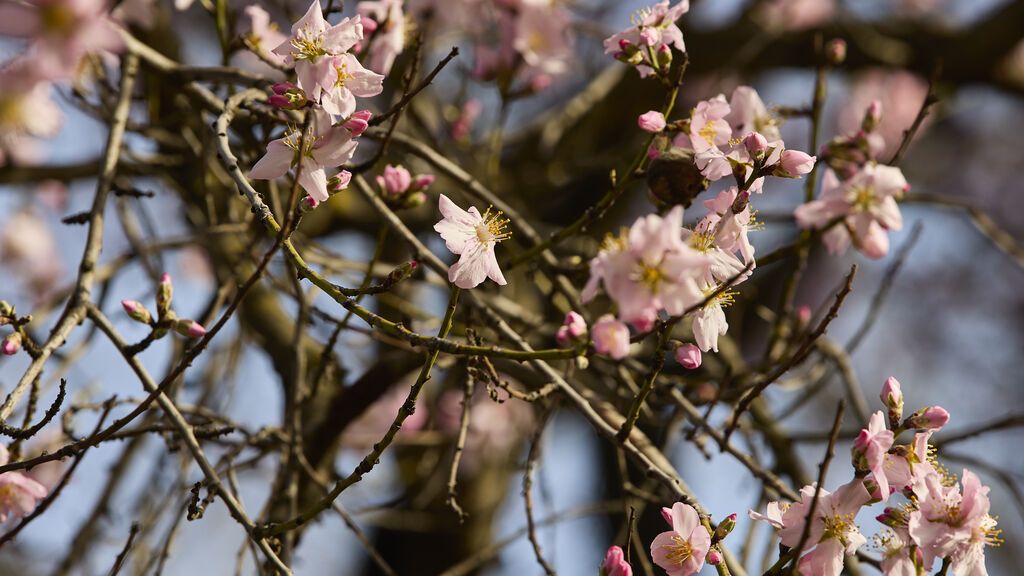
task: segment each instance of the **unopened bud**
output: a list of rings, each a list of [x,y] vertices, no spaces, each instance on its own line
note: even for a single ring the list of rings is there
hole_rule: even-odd
[[[677,362],[689,371],[700,367],[702,363],[702,354],[700,348],[691,343],[684,344],[680,343],[674,350],[674,355]]]
[[[891,486],[889,489],[889,494],[882,495],[880,484],[872,477],[868,477],[863,482],[865,489],[869,494],[871,499],[868,504],[874,504],[880,502],[888,497],[894,490]]]
[[[5,355],[10,356],[17,354],[21,350],[22,340],[21,334],[17,332],[14,332],[5,337],[0,346],[0,352]]]
[[[152,321],[152,316],[146,307],[138,301],[130,300],[122,300],[121,302],[122,306],[129,317],[137,322],[149,325]]]
[[[4,300],[0,300],[0,319],[8,319],[14,316],[14,308],[11,304]],[[1,322],[0,325],[4,325]]]
[[[722,555],[715,549],[710,549],[706,555],[706,559],[707,563],[713,566],[719,565],[723,560]]]
[[[671,65],[673,57],[671,49],[669,48],[667,44],[662,44],[657,53],[656,56],[658,68],[667,72]]]
[[[267,100],[273,106],[284,109],[295,110],[305,107],[309,102],[303,90],[294,84],[287,82],[273,84],[272,90],[275,94]]]
[[[744,138],[743,143],[746,149],[751,156],[756,156],[766,150],[768,146],[767,139],[761,134],[755,131],[750,133]]]
[[[893,377],[888,377],[884,384],[880,396],[882,402],[887,408],[890,427],[896,428],[902,417],[904,406],[904,401],[900,383]]]
[[[847,45],[844,39],[836,38],[828,42],[825,48],[825,53],[828,63],[836,67],[845,61],[847,52]]]
[[[908,519],[906,515],[901,509],[893,507],[886,507],[883,513],[877,516],[876,520],[882,524],[894,528],[906,527]]]
[[[733,513],[722,520],[716,529],[712,541],[714,542],[718,542],[722,540],[732,532],[736,525],[737,514]]]
[[[638,126],[644,131],[652,133],[657,133],[663,131],[666,126],[666,120],[663,114],[658,111],[652,110],[643,114],[638,117]]]
[[[156,298],[158,318],[163,319],[167,316],[170,309],[173,296],[173,287],[171,277],[168,273],[163,273],[159,280],[156,293]]]
[[[308,213],[312,211],[319,206],[320,202],[315,198],[309,195],[307,195],[300,200],[299,209],[303,214]]]
[[[577,369],[582,370],[586,370],[589,366],[589,359],[584,355],[580,355],[575,358]]]
[[[420,174],[420,175],[415,176],[409,190],[418,191],[425,190],[435,182],[435,176],[431,174]]]
[[[402,203],[401,208],[414,208],[422,205],[427,202],[427,197],[425,193],[421,191],[408,193]]]
[[[332,192],[337,192],[348,188],[352,177],[351,173],[343,169],[342,171],[328,179],[328,190]]]
[[[804,327],[808,325],[811,319],[812,311],[810,307],[806,305],[802,305],[797,308],[797,319],[801,327]]]
[[[401,264],[388,273],[384,280],[384,284],[389,287],[394,285],[406,279],[413,274],[418,267],[418,262],[415,260],[411,260]]]
[[[912,429],[939,430],[949,421],[950,415],[945,409],[937,406],[922,408],[910,416],[904,423],[904,428]]]
[[[369,127],[369,121],[373,114],[368,110],[361,110],[355,112],[341,124],[354,136],[359,136]]]
[[[174,322],[173,328],[177,333],[190,338],[200,338],[206,334],[206,329],[199,323],[189,319],[179,319]]]
[[[863,118],[861,127],[864,131],[869,133],[874,131],[881,122],[882,108],[881,100],[875,99],[869,105],[866,110]]]
[[[773,175],[781,177],[792,178],[796,178],[811,171],[817,158],[804,152],[796,150],[785,150],[782,154],[779,162],[774,168]]]

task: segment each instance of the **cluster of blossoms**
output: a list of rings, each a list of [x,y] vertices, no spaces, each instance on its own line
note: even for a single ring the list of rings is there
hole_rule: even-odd
[[[54,136],[62,124],[61,112],[51,97],[55,83],[75,79],[79,74],[83,58],[92,54],[117,50],[123,46],[117,26],[111,18],[106,0],[28,0],[23,2],[9,1],[0,3],[0,35],[27,39],[28,46],[25,52],[0,65],[0,144],[0,164],[25,164],[37,161],[40,155],[36,139]]]
[[[357,110],[357,98],[372,97],[382,92],[384,76],[363,67],[351,50],[365,38],[361,15],[343,19],[332,26],[324,17],[318,0],[314,0],[304,16],[292,26],[290,35],[271,51],[287,66],[294,66],[297,84],[281,83],[275,85],[271,103],[285,109],[311,108],[310,131],[304,135],[301,127],[293,126],[281,138],[270,141],[266,153],[251,170],[250,176],[255,179],[277,179],[302,162],[297,181],[309,195],[304,201],[305,208],[313,208],[329,198],[330,193],[345,189],[352,175],[344,170],[329,178],[326,170],[340,167],[351,159],[358,145],[356,139],[367,128],[371,113],[367,110]]]
[[[635,67],[643,78],[653,75],[666,79],[673,59],[672,48],[685,53],[685,45],[682,32],[675,22],[689,10],[689,0],[683,0],[671,8],[668,0],[664,0],[652,7],[643,9],[634,14],[631,19],[633,26],[604,40],[605,53],[613,55],[616,59]]]
[[[151,327],[152,331],[152,339],[159,339],[166,335],[169,329],[189,338],[200,338],[206,334],[206,329],[199,323],[190,319],[179,318],[171,307],[173,295],[173,284],[169,274],[163,273],[160,278],[156,292],[156,299],[157,314],[155,318],[142,303],[132,300],[122,300],[121,304],[127,315],[133,320]]]
[[[886,527],[875,539],[883,554],[881,566],[885,576],[915,576],[932,569],[936,559],[948,560],[955,576],[987,576],[984,560],[984,547],[1000,543],[996,521],[989,513],[988,487],[983,486],[975,474],[965,468],[959,480],[938,463],[929,437],[948,422],[950,414],[940,407],[924,407],[904,419],[901,386],[895,378],[888,378],[880,396],[888,412],[877,411],[854,441],[851,454],[856,477],[833,492],[819,489],[814,515],[809,517],[816,490],[814,485],[802,488],[800,503],[769,502],[765,514],[750,511],[750,518],[767,522],[777,530],[783,547],[790,553],[799,545],[806,524],[810,522],[806,547],[809,551],[799,559],[799,572],[819,576],[837,576],[842,572],[845,555],[854,553],[867,542],[856,522],[858,511],[871,504],[884,502],[889,505],[876,519]],[[908,444],[895,444],[901,433],[915,431],[913,441]],[[906,501],[899,504],[892,502],[898,495]]]
[[[389,164],[385,166],[382,175],[377,176],[376,180],[380,190],[382,198],[390,205],[397,208],[411,208],[422,205],[426,200],[426,191],[434,181],[435,177],[430,174],[420,174],[413,176],[403,165],[394,166]]]
[[[572,17],[563,4],[549,0],[413,0],[410,10],[445,28],[442,32],[468,36],[474,47],[473,77],[483,81],[495,81],[506,97],[521,96],[537,92],[549,87],[555,78],[569,71],[573,56]]]
[[[881,103],[876,100],[867,109],[860,129],[855,133],[835,138],[823,148],[823,158],[829,167],[822,180],[822,191],[819,198],[798,207],[794,213],[800,227],[824,230],[823,240],[830,253],[843,254],[851,243],[861,252],[871,258],[883,258],[889,251],[888,231],[902,229],[902,216],[896,201],[910,188],[900,168],[877,163],[877,158],[887,145],[878,130],[881,119]]]

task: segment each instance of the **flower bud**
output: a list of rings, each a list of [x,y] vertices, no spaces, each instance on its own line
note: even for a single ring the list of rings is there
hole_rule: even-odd
[[[722,520],[719,524],[714,533],[712,540],[714,542],[718,542],[722,540],[732,532],[736,525],[737,514],[733,513]]]
[[[328,188],[332,193],[347,189],[350,183],[352,177],[351,173],[345,170],[343,170],[328,180]]]
[[[421,174],[414,177],[409,190],[416,191],[425,190],[431,186],[435,180],[435,176],[431,174]]]
[[[812,315],[812,311],[810,307],[806,305],[802,305],[797,308],[797,319],[800,325],[800,326],[804,327],[808,325],[811,319]]]
[[[937,406],[922,408],[910,416],[904,423],[904,428],[912,429],[939,430],[949,421],[950,415],[945,409]]]
[[[623,551],[619,546],[611,546],[608,550],[599,571],[599,576],[632,576],[632,571],[630,565],[626,562]]]
[[[146,307],[138,301],[130,300],[122,300],[121,302],[122,306],[129,317],[137,322],[149,325],[152,321],[152,316]]]
[[[156,298],[158,318],[163,319],[168,316],[173,296],[173,287],[171,278],[168,273],[163,273],[159,280],[156,293]]]
[[[384,285],[390,287],[406,279],[412,275],[418,267],[418,262],[415,260],[411,260],[402,264],[401,264],[388,273],[384,280]]]
[[[706,555],[706,559],[707,563],[713,566],[719,565],[723,560],[722,555],[715,549],[710,549]]]
[[[0,346],[0,352],[5,355],[10,356],[17,354],[21,350],[22,340],[21,334],[17,332],[14,332],[5,337]]]
[[[303,108],[309,103],[304,91],[296,85],[289,82],[281,82],[273,85],[272,88],[274,95],[267,100],[273,106],[284,109],[295,110]]]
[[[617,361],[628,356],[630,344],[629,337],[629,328],[623,323],[617,320],[612,315],[604,315],[594,325],[591,333],[595,348],[598,353],[609,356]]]
[[[308,213],[312,211],[320,205],[320,201],[315,198],[308,195],[303,197],[300,201],[299,208],[303,214]]]
[[[702,362],[702,354],[700,348],[691,343],[677,345],[674,351],[674,355],[677,362],[685,368],[691,370],[695,369],[701,366]]]
[[[668,507],[662,507],[660,511],[661,515],[665,521],[669,526],[673,526],[673,520],[672,509]]]
[[[883,513],[877,516],[876,520],[884,525],[888,526],[895,529],[904,528],[907,526],[908,519],[905,512],[899,508],[891,507],[886,507]]]
[[[657,68],[667,72],[671,65],[673,57],[671,49],[669,48],[667,44],[662,44],[656,54],[656,60]]]
[[[586,356],[581,354],[575,358],[577,369],[582,370],[586,370],[589,366],[589,360]]]
[[[190,338],[200,338],[206,334],[206,329],[199,323],[189,319],[179,319],[174,321],[173,328],[177,333]]]
[[[6,318],[10,318],[14,316],[14,308],[11,304],[4,300],[0,300],[0,317]]]
[[[411,209],[422,205],[427,201],[427,197],[425,193],[421,191],[417,192],[412,192],[407,194],[401,205],[402,208]]]
[[[825,48],[826,59],[830,65],[837,66],[841,64],[845,61],[847,52],[847,45],[844,39],[836,38],[829,41]]]
[[[638,126],[643,130],[652,133],[657,133],[663,131],[666,126],[666,120],[664,116],[661,112],[652,110],[643,114],[638,117]]]
[[[355,112],[341,124],[354,136],[359,136],[369,127],[369,121],[372,116],[372,112],[368,110],[361,110]]]
[[[885,498],[881,492],[881,488],[877,481],[872,477],[868,477],[863,482],[865,488],[869,494],[871,499],[868,504],[874,504],[880,502],[885,499],[894,492],[895,488],[889,487],[889,494],[884,494]]]
[[[574,311],[570,311],[566,315],[562,325],[559,329],[556,335],[556,339],[560,346],[566,346],[570,345],[572,340],[579,338],[587,333],[587,325],[585,319],[579,314]]]
[[[382,175],[377,176],[376,180],[384,198],[392,200],[396,199],[409,190],[412,180],[411,175],[407,169],[402,166],[398,166],[386,165]]]
[[[814,165],[816,157],[811,156],[804,152],[796,150],[786,150],[782,153],[780,161],[776,166],[773,172],[773,175],[782,177],[795,178],[810,172]]]
[[[880,124],[882,111],[882,105],[881,100],[875,99],[869,105],[866,110],[863,118],[861,127],[864,132],[873,132],[878,126]]]
[[[756,156],[766,150],[768,146],[767,139],[761,134],[755,131],[750,133],[744,138],[743,143],[746,149],[751,156]]]
[[[900,384],[894,377],[888,377],[884,384],[880,396],[883,404],[887,407],[889,423],[891,428],[897,428],[899,422],[902,418],[904,402]]]

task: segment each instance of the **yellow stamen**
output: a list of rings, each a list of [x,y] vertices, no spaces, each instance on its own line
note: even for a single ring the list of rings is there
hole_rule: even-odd
[[[715,139],[717,135],[717,131],[713,122],[708,122],[699,130],[698,134],[710,145],[715,144]]]
[[[672,536],[673,544],[663,545],[662,547],[668,551],[666,555],[666,560],[678,566],[680,566],[693,556],[693,552],[692,547],[689,542],[684,539],[680,535],[676,534]]]
[[[478,241],[482,244],[486,244],[490,242],[500,242],[511,237],[512,233],[506,229],[510,220],[502,217],[502,211],[492,211],[492,207],[488,207],[483,216],[481,222],[476,225],[476,234]]]
[[[323,47],[323,34],[312,34],[308,29],[301,29],[295,37],[290,40],[290,44],[294,49],[291,54],[294,60],[300,60],[305,59],[315,61],[318,57],[328,54]]]

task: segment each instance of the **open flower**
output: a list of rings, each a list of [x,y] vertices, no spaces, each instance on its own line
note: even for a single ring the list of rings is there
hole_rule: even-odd
[[[823,228],[835,219],[841,219],[840,224],[834,226],[826,232],[823,239],[829,251],[834,254],[842,254],[852,241],[857,248],[870,258],[880,258],[886,255],[889,249],[888,230],[898,230],[902,228],[902,218],[896,199],[910,188],[899,168],[877,164],[872,162],[847,180],[841,182],[832,170],[826,171],[822,184],[822,194],[818,199],[799,206],[795,212],[797,223],[804,228]]]
[[[824,489],[820,490],[814,516],[810,519],[809,538],[806,542],[816,544],[811,551],[800,559],[799,566],[801,574],[820,576],[838,576],[842,571],[845,554],[854,554],[866,541],[855,522],[855,517],[860,508],[870,501],[871,497],[862,481],[856,479],[831,493]],[[784,526],[779,532],[781,544],[790,547],[796,547],[801,539],[815,491],[814,486],[805,486],[801,491],[802,502],[791,505],[782,516]]]
[[[364,26],[370,26],[369,22],[373,22],[372,38],[368,48],[369,58],[369,67],[373,70],[385,75],[389,73],[396,57],[403,51],[406,33],[406,25],[402,7],[402,0],[360,1],[355,8],[364,21]]]
[[[962,555],[966,556],[963,549],[971,543],[976,531],[992,531],[994,525],[988,516],[990,505],[988,496],[989,488],[982,485],[979,478],[969,470],[964,469],[961,480],[962,490],[955,484],[947,486],[942,475],[936,473],[930,474],[913,487],[919,508],[910,514],[908,525],[909,534],[921,548],[924,556],[924,566],[926,570],[930,568],[935,559],[949,556],[960,550]],[[966,574],[957,570],[956,574]]]
[[[383,76],[365,68],[361,65],[354,55],[347,53],[330,57],[328,74],[329,86],[324,87],[321,100],[321,104],[326,111],[336,116],[347,118],[355,112],[357,106],[356,97],[371,97],[380,94],[383,90]]]
[[[668,0],[664,0],[651,7],[642,9],[635,13],[631,20],[633,26],[604,40],[605,54],[612,54],[617,58],[635,66],[642,77],[646,77],[663,68],[663,63],[657,60],[661,58],[670,58],[670,48],[674,47],[681,52],[686,52],[682,32],[675,22],[689,10],[689,0],[683,0],[670,8]]]
[[[619,360],[628,356],[630,342],[628,326],[617,320],[610,314],[606,314],[597,320],[591,330],[591,334],[596,352],[614,359]]]
[[[254,166],[249,174],[251,178],[269,180],[283,176],[289,169],[298,165],[299,157],[303,158],[298,180],[303,189],[318,203],[327,200],[329,196],[327,184],[326,168],[340,166],[350,160],[358,144],[346,128],[332,125],[330,116],[324,110],[315,110],[312,130],[303,143],[301,129],[290,130],[284,137],[272,141],[268,144],[267,152]]]
[[[460,288],[467,289],[474,288],[488,277],[499,285],[505,285],[506,281],[498,265],[494,251],[495,245],[511,236],[507,229],[508,220],[503,218],[501,211],[492,211],[489,207],[482,216],[475,207],[470,207],[468,211],[462,209],[442,193],[439,197],[439,210],[444,218],[433,227],[445,241],[448,249],[455,254],[460,256],[459,260],[449,268],[449,280]]]
[[[677,501],[672,507],[670,524],[672,529],[657,535],[651,545],[651,553],[654,562],[667,571],[670,576],[689,576],[700,572],[711,544],[711,536],[702,524],[695,508]]]
[[[36,507],[39,501],[47,496],[48,490],[44,486],[21,471],[13,471],[0,474],[0,522],[6,521],[9,516],[23,517],[31,513]],[[6,446],[0,445],[0,466],[8,464],[9,454]]]
[[[894,440],[894,433],[886,429],[885,416],[881,411],[877,411],[870,418],[867,429],[862,429],[853,444],[853,457],[855,467],[861,470],[870,470],[879,487],[879,492],[883,501],[887,500],[889,495],[889,485],[884,469],[884,462],[886,454],[893,444]]]
[[[0,2],[0,34],[31,38],[34,42],[31,54],[34,61],[44,75],[70,75],[74,73],[81,58],[87,54],[106,50],[111,51],[121,48],[122,42],[118,29],[110,17],[106,0],[30,0],[26,2]]]
[[[336,66],[331,56],[340,55],[347,52],[363,38],[363,30],[360,17],[345,18],[335,25],[331,25],[324,19],[319,0],[313,0],[305,15],[292,26],[291,36],[272,51],[283,57],[286,64],[294,64],[299,86],[314,102],[319,102],[321,93],[332,88],[337,81]]]

